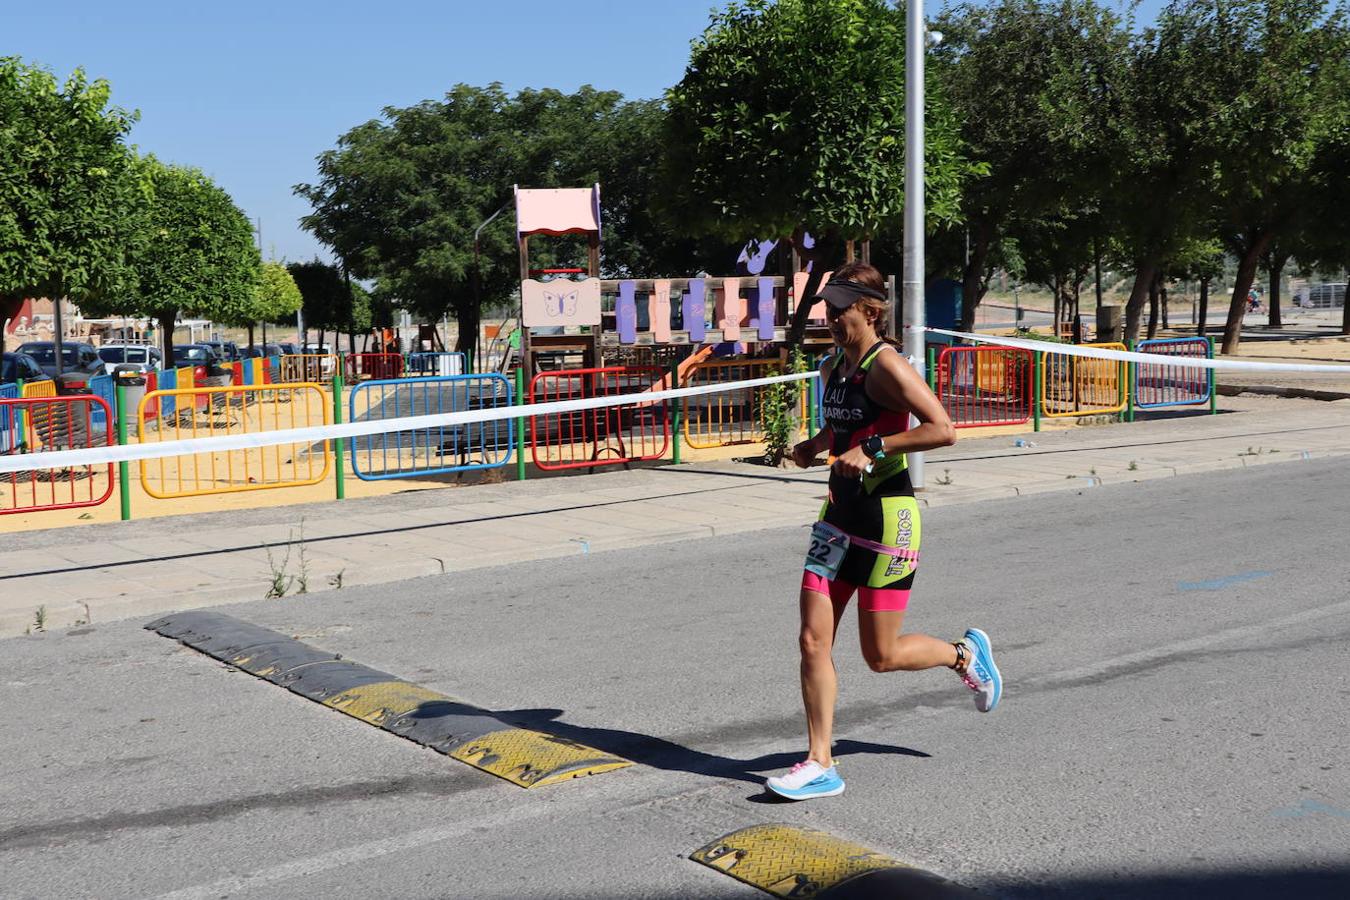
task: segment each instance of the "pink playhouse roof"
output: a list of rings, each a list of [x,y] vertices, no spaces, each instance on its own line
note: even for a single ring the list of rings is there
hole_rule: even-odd
[[[599,184],[589,188],[563,189],[516,189],[517,230],[520,236],[539,234],[559,235],[570,233],[598,232],[600,228]]]

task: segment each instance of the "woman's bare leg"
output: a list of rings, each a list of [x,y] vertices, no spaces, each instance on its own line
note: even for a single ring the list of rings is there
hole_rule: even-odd
[[[943,666],[952,667],[957,663],[957,653],[953,643],[923,634],[901,634],[904,610],[867,612],[859,610],[859,628],[862,653],[870,668],[877,673],[900,670],[915,671]]]
[[[808,757],[827,768],[831,765],[833,715],[838,692],[837,675],[832,658],[832,646],[844,605],[840,604],[837,609],[828,596],[815,591],[803,589],[800,596],[801,628],[799,639],[801,654],[801,686],[807,721],[809,746]]]

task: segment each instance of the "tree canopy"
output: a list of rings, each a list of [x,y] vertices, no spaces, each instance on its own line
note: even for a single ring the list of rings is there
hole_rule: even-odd
[[[171,358],[174,325],[180,315],[206,318],[225,323],[246,323],[260,318],[260,255],[253,243],[252,226],[227,193],[196,169],[167,165],[149,156],[145,162],[154,194],[145,221],[146,237],[132,258],[140,289],[134,298],[100,307],[116,313],[123,302],[133,307],[128,311],[154,317],[161,325],[166,358]]]
[[[80,303],[133,294],[136,288],[136,274],[130,260],[140,241],[140,215],[147,197],[147,184],[125,139],[137,116],[110,104],[111,90],[106,80],[89,80],[78,68],[62,85],[49,70],[26,65],[14,57],[0,57],[0,323],[12,316],[26,297],[68,297]]]

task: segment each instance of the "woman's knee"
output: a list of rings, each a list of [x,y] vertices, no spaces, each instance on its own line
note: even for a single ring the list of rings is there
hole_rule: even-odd
[[[833,635],[827,632],[823,633],[819,630],[804,626],[799,633],[799,647],[803,659],[829,658],[832,650]]]

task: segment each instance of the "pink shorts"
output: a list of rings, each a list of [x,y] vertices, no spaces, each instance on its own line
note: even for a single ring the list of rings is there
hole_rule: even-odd
[[[905,589],[858,587],[851,583],[837,579],[831,582],[813,571],[804,570],[801,588],[828,596],[836,607],[846,606],[856,589],[859,597],[859,610],[867,612],[902,611],[907,608],[910,590]]]

